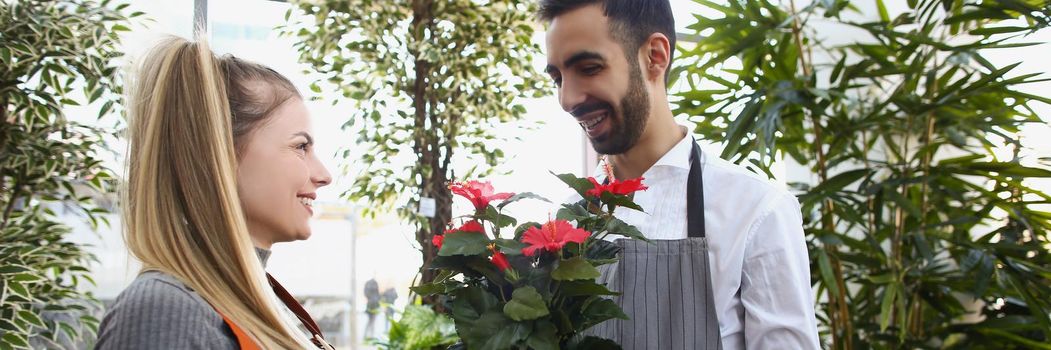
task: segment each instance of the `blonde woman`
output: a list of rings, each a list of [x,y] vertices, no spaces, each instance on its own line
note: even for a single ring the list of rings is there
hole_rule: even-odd
[[[119,296],[101,324],[97,349],[236,349],[329,348],[311,318],[291,296],[263,270],[273,243],[306,239],[311,233],[308,223],[316,190],[332,180],[314,153],[308,113],[296,88],[287,79],[269,68],[230,57],[217,58],[204,44],[171,37],[157,46],[144,60],[129,98],[129,142],[127,186],[123,204],[125,239],[131,253],[143,263],[143,271]]]

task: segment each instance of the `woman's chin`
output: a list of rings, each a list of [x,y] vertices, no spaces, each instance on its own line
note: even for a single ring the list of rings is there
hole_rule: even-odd
[[[312,233],[309,231],[304,231],[302,232],[291,233],[285,236],[279,238],[274,241],[275,244],[281,243],[285,243],[298,241],[305,240],[311,237]]]

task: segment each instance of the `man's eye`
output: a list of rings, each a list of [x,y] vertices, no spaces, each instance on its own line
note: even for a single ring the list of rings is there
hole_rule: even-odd
[[[600,70],[601,72],[601,66],[587,66],[582,69],[582,72],[588,75],[590,75],[597,74]]]
[[[301,143],[295,147],[297,148],[295,149],[305,151],[309,148],[310,144],[308,143]]]

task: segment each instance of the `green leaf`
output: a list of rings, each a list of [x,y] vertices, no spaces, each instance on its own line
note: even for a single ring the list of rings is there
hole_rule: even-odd
[[[636,204],[630,197],[623,195],[617,195],[612,193],[606,192],[607,193],[602,193],[600,201],[604,204],[613,205],[617,207],[624,207],[636,210],[642,212],[644,212],[643,208]]]
[[[1034,177],[1046,178],[1051,176],[1051,170],[1046,169],[1023,166],[1016,163],[1004,162],[974,162],[967,165],[968,169],[977,172],[975,173],[995,172],[1003,176]]]
[[[604,240],[594,239],[590,241],[590,242],[585,253],[587,259],[597,265],[604,265],[597,262],[603,260],[612,260],[617,258],[617,255],[620,251],[619,246],[613,242]]]
[[[898,290],[897,284],[891,284],[886,287],[881,301],[880,322],[880,327],[881,331],[885,331],[889,325],[891,313],[894,303],[895,303]]]
[[[839,297],[839,291],[838,284],[832,269],[829,257],[825,251],[819,251],[818,256],[819,269],[822,280],[825,285],[830,291],[832,297]]]
[[[529,245],[516,240],[506,239],[495,239],[494,242],[499,247],[502,252],[508,255],[521,255],[521,250]]]
[[[100,118],[106,115],[107,115],[114,105],[114,101],[106,101],[100,109],[98,116]]]
[[[429,306],[407,305],[403,311],[399,320],[392,325],[388,338],[392,343],[396,342],[404,349],[430,349],[437,346],[449,346],[457,340],[455,326],[452,320],[445,315],[437,314]]]
[[[7,286],[14,296],[15,295],[28,299],[32,299],[30,294],[28,290],[22,283],[11,281]]]
[[[612,234],[623,236],[627,238],[645,241],[649,241],[637,228],[615,217],[611,217],[607,223],[605,230]]]
[[[888,13],[888,11],[883,1],[884,0],[876,0],[876,3],[880,18],[881,22],[885,23],[890,22],[890,17]]]
[[[16,348],[27,349],[29,348],[29,344],[27,339],[24,334],[14,333],[9,332],[4,334],[1,338],[3,342]]]
[[[823,182],[809,191],[809,193],[831,193],[841,191],[847,186],[867,176],[872,173],[872,169],[857,169],[855,170],[845,171],[834,176]]]
[[[546,321],[538,321],[535,325],[533,331],[527,340],[526,345],[533,350],[559,350],[557,327],[551,323]]]
[[[511,348],[517,342],[526,339],[531,331],[531,325],[512,321],[505,316],[500,312],[491,311],[485,313],[470,327],[466,328],[457,326],[461,331],[461,336],[470,349],[502,350]]]
[[[530,228],[543,226],[537,222],[526,222],[516,228],[514,238],[516,240],[520,240],[525,231]]]
[[[571,297],[580,296],[594,296],[598,295],[605,296],[612,296],[619,295],[621,293],[610,291],[607,287],[588,280],[582,280],[580,281],[564,281],[559,286],[562,295]]]
[[[550,200],[543,197],[530,192],[522,192],[524,193],[519,193],[505,200],[497,205],[497,209],[502,209],[506,206],[512,203],[519,201],[523,199],[535,199],[550,203]]]
[[[12,281],[21,282],[35,282],[45,280],[45,277],[30,273],[21,273],[14,275],[11,279]]]
[[[499,300],[487,291],[476,285],[470,285],[454,292],[454,297],[452,317],[459,322],[478,318],[483,313],[496,310],[499,304]]]
[[[1027,31],[1032,31],[1035,29],[1031,27],[1004,26],[1002,27],[988,27],[978,28],[970,31],[970,35],[982,36],[986,36],[998,34],[1003,34],[1020,32]]]
[[[486,252],[489,241],[488,237],[484,234],[475,232],[451,232],[444,235],[442,247],[439,251],[438,255],[442,256],[463,255],[480,255]]]
[[[38,315],[31,311],[27,310],[19,310],[18,313],[18,317],[27,323],[42,328],[46,328],[46,325],[43,320]]]
[[[411,287],[410,286],[410,290],[417,294],[421,296],[428,296],[437,294],[442,293],[446,291],[445,285],[440,283],[428,283],[420,285]]]
[[[581,312],[584,321],[581,326],[581,330],[585,330],[590,327],[610,319],[617,319],[628,320],[630,319],[616,303],[612,300],[600,297],[592,297],[586,304]]]
[[[479,219],[490,221],[500,228],[517,225],[517,220],[511,216],[502,214],[494,207],[490,205],[487,208],[485,214],[479,216]]]
[[[506,303],[503,309],[504,314],[513,320],[520,321],[533,320],[545,316],[549,314],[549,310],[544,300],[534,287],[530,286],[525,286],[514,290],[512,294],[512,299]]]
[[[585,280],[592,280],[598,278],[600,275],[599,271],[588,261],[581,257],[577,256],[566,260],[560,261],[557,268],[551,273],[552,279],[562,281]]]
[[[586,198],[586,192],[589,190],[594,188],[594,184],[593,184],[587,179],[578,177],[570,173],[559,174],[555,174],[551,172],[553,174],[566,184],[577,192],[582,198]]]
[[[574,339],[570,344],[569,349],[578,350],[612,350],[623,349],[620,345],[611,340],[594,336],[586,336]]]
[[[0,274],[12,274],[24,272],[31,271],[29,268],[23,265],[8,265],[4,266],[0,266]]]
[[[579,204],[563,204],[556,214],[556,219],[561,220],[580,222],[582,220],[591,218],[593,215],[583,206]]]

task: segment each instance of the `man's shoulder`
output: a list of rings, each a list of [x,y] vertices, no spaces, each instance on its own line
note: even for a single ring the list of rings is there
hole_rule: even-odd
[[[753,172],[742,166],[723,159],[714,154],[704,153],[704,159],[703,172],[706,195],[712,194],[725,200],[734,200],[751,202],[755,204],[787,197],[792,195],[784,185],[757,173]]]

